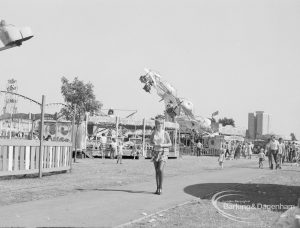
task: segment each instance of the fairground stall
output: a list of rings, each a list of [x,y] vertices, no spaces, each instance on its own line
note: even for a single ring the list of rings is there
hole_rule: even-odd
[[[124,118],[113,116],[87,116],[86,124],[87,126],[87,151],[92,152],[93,156],[101,155],[104,152],[100,150],[103,149],[106,156],[110,157],[111,149],[111,144],[113,139],[121,140],[124,146],[123,151],[124,156],[138,156],[140,155],[146,157],[146,158],[151,157],[151,153],[150,136],[154,128],[155,124],[154,120],[126,118]],[[178,124],[170,122],[165,122],[165,129],[169,132],[172,142],[172,146],[170,149],[170,153],[169,157],[177,158],[179,155],[179,149],[177,141],[177,134],[179,126]],[[105,146],[101,145],[101,140],[102,134],[105,138],[106,144]]]
[[[0,177],[5,176],[11,176],[33,174],[37,174],[41,177],[43,173],[46,173],[60,171],[66,171],[71,169],[72,143],[71,135],[72,129],[71,123],[66,121],[43,120],[41,125],[40,115],[24,114],[20,113],[18,114],[2,115],[0,119],[0,130],[1,134],[0,143]],[[43,136],[41,141],[40,139],[40,131],[42,125],[43,127]],[[45,117],[49,117],[48,115],[44,115]]]
[[[18,113],[14,114],[4,114],[0,116],[0,138],[5,139],[38,139],[39,130],[40,124],[40,114],[33,114]],[[71,137],[72,125],[70,121],[58,120],[55,117],[55,115],[49,114],[44,114],[44,137],[49,141],[58,141],[71,142]]]
[[[222,148],[223,147],[224,147],[230,151],[236,144],[244,142],[245,132],[243,129],[237,128],[230,125],[228,125],[224,127],[219,127],[218,133],[213,134],[205,136],[203,136],[204,142],[203,147],[204,145],[204,150],[203,154],[205,155],[214,156],[218,156]]]
[[[203,142],[203,136],[206,135],[210,134],[211,128],[210,130],[207,126],[211,125],[208,123],[202,124],[200,120],[197,124],[195,121],[191,121],[189,118],[182,116],[176,118],[177,123],[178,121],[179,127],[179,135],[180,153],[183,155],[196,155],[196,145],[199,140],[202,144]]]

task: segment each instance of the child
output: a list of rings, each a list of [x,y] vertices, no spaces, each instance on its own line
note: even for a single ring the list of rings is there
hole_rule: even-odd
[[[122,160],[123,150],[123,144],[121,141],[118,143],[117,150],[117,165],[120,160],[120,164],[122,164]]]
[[[218,161],[221,168],[222,169],[223,169],[223,165],[225,158],[225,153],[224,148],[222,148],[220,153]]]
[[[118,146],[118,144],[115,138],[113,138],[111,144],[111,154],[110,155],[111,159],[114,159],[117,152]]]
[[[263,168],[263,162],[265,159],[264,149],[262,148],[261,147],[259,154],[258,153],[259,161],[259,168]]]

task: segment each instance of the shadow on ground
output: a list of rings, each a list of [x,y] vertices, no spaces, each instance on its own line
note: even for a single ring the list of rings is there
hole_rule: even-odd
[[[111,192],[124,192],[129,193],[144,194],[154,194],[154,192],[142,191],[127,190],[125,189],[104,189],[100,188],[88,189],[78,188],[75,190],[82,191],[96,191]]]
[[[203,199],[212,199],[213,195],[217,193],[226,190],[231,190],[239,192],[229,192],[234,193],[241,194],[243,199],[247,201],[246,204],[249,205],[255,204],[256,205],[260,204],[263,205],[297,205],[298,199],[300,196],[300,186],[291,186],[271,184],[254,184],[224,183],[207,183],[203,184],[190,185],[184,188],[184,192],[198,198]],[[241,205],[245,205],[245,201],[240,201],[241,197],[234,195],[236,196],[231,196],[225,197],[217,201],[220,202],[234,202]],[[277,211],[282,212],[286,210],[286,206],[278,206],[270,209],[273,211]]]

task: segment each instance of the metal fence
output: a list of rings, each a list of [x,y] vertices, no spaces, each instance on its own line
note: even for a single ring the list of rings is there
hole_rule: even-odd
[[[219,156],[220,152],[220,149],[210,148],[204,148],[197,152],[197,148],[196,147],[184,146],[180,146],[180,151],[181,155],[185,155],[198,156],[196,155],[205,156]]]

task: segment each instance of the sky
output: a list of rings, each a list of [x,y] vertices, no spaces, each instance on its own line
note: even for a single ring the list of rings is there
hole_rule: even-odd
[[[40,102],[42,94],[46,96],[46,103],[64,102],[60,91],[62,75],[72,81],[75,77],[94,84],[95,95],[103,104],[105,108],[138,110],[137,117],[152,117],[163,112],[164,106],[154,91],[150,94],[145,92],[139,78],[144,72],[145,67],[158,71],[165,80],[175,87],[179,96],[188,99],[193,103],[196,115],[209,117],[213,111],[219,110],[219,118],[227,117],[235,120],[237,126],[247,128],[248,113],[263,110],[271,115],[271,131],[278,134],[289,135],[292,131],[300,138],[300,28],[300,1],[296,0],[177,0],[19,0],[0,0],[0,17],[9,23],[18,26],[30,26],[36,36],[19,47],[0,52],[0,89],[5,89],[8,79],[13,78],[18,81],[18,92]],[[19,98],[19,112],[37,112],[39,107]]]

